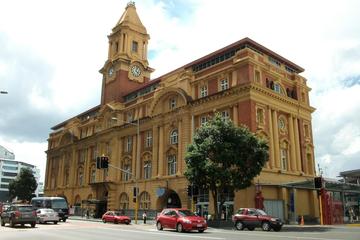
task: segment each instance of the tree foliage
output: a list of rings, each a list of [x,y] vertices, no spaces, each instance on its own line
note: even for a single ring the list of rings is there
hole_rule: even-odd
[[[235,127],[231,121],[223,118],[217,113],[211,120],[197,130],[193,139],[193,143],[189,145],[185,159],[187,168],[185,172],[185,175],[191,184],[210,190],[213,198],[219,200],[221,208],[226,199],[226,193],[246,188],[251,185],[253,178],[259,174],[268,159],[268,146],[265,140],[260,139],[245,126]],[[217,201],[214,200],[215,218],[219,217],[217,205]]]
[[[12,199],[18,196],[18,200],[23,200],[30,201],[37,187],[37,183],[31,169],[27,168],[22,168],[19,175],[17,176],[15,180],[11,181],[9,184],[9,194]]]

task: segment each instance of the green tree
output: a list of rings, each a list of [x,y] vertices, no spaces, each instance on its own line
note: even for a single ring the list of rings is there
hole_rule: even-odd
[[[223,118],[217,113],[211,120],[197,130],[194,134],[193,143],[189,145],[185,159],[187,168],[184,174],[191,184],[210,190],[214,201],[215,219],[220,217],[216,199],[218,199],[220,206],[220,210],[226,199],[226,193],[246,188],[251,185],[253,178],[259,174],[268,159],[268,146],[265,140],[260,139],[245,126],[235,127],[231,121]]]
[[[9,184],[9,194],[12,199],[18,196],[18,200],[23,200],[30,201],[37,187],[37,183],[31,169],[27,168],[22,168],[19,175],[17,176],[15,180],[11,181]]]

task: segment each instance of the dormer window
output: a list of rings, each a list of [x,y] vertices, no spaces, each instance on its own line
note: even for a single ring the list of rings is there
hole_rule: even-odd
[[[138,42],[134,41],[132,41],[132,52],[138,52]]]
[[[281,93],[281,88],[279,84],[278,83],[274,83],[274,91],[278,93]]]

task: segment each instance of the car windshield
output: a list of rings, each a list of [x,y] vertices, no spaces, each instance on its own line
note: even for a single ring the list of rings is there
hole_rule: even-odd
[[[68,208],[67,204],[65,200],[66,199],[55,199],[53,200],[52,201],[52,207],[53,209],[62,208]]]
[[[197,216],[189,210],[179,210],[178,212],[182,217],[193,216]]]
[[[264,215],[264,216],[268,215],[265,211],[258,209],[257,208],[257,213],[258,211],[259,215]]]
[[[43,209],[42,211],[46,213],[52,213],[55,211],[51,209]]]

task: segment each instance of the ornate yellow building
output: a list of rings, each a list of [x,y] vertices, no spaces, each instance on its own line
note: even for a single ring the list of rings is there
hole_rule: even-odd
[[[138,185],[140,194],[140,209],[159,210],[167,206],[190,207],[192,202],[187,193],[188,183],[183,174],[185,167],[184,158],[187,146],[191,141],[195,130],[216,112],[220,112],[223,116],[231,119],[236,124],[246,124],[251,130],[269,141],[270,157],[261,174],[254,181],[254,185],[244,190],[229,194],[224,206],[225,218],[229,218],[234,209],[241,207],[254,207],[256,192],[262,191],[266,210],[285,219],[292,220],[297,214],[318,217],[317,197],[315,191],[311,190],[290,188],[287,184],[312,179],[315,173],[311,118],[311,113],[315,110],[309,104],[309,89],[306,79],[299,75],[304,69],[281,56],[248,38],[243,39],[174,70],[158,78],[150,80],[150,74],[155,70],[150,67],[147,59],[148,33],[138,17],[134,2],[129,2],[125,11],[109,36],[108,58],[99,73],[103,74],[101,104],[53,127],[48,140],[45,194],[49,196],[60,195],[66,197],[71,205],[82,206],[87,203],[95,203],[99,212],[109,209],[134,209],[133,196],[133,188]],[[207,191],[200,190],[195,203],[198,212],[205,215],[213,212],[211,200]],[[96,156],[109,155],[111,165],[108,170],[96,169]],[[121,172],[117,167],[132,173]]]

